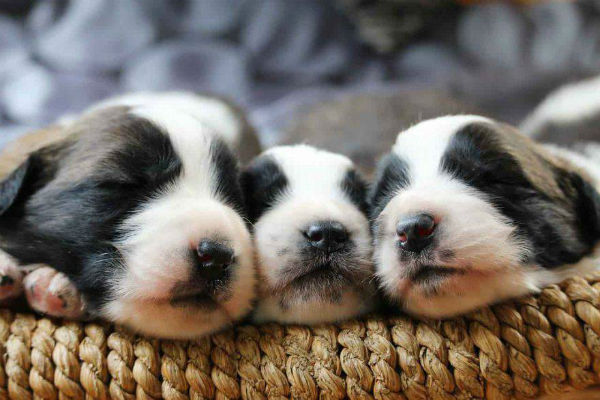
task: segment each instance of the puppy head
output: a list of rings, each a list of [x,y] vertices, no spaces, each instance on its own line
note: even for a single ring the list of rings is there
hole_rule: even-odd
[[[583,261],[593,250],[600,235],[598,194],[583,173],[507,126],[477,116],[453,116],[438,118],[420,123],[400,134],[391,152],[381,163],[376,183],[371,194],[374,224],[376,269],[386,293],[411,312],[433,317],[452,315],[509,297],[521,295],[550,283],[555,283],[591,264]]]
[[[370,278],[372,273],[370,232],[366,211],[366,185],[357,174],[351,161],[343,156],[302,145],[271,148],[256,159],[242,175],[242,184],[251,219],[254,223],[255,247],[257,251],[261,298],[255,312],[256,320],[275,320],[285,322],[321,322],[347,318],[367,311],[373,302]]]
[[[237,162],[220,135],[185,112],[149,104],[132,107],[111,107],[93,112],[64,128],[72,131],[67,140],[37,151],[2,184],[0,247],[25,264],[41,262],[49,264],[68,275],[83,294],[93,313],[145,333],[174,338],[195,336],[217,329],[249,312],[254,291],[253,251],[250,236],[243,218],[242,194],[237,179]]]

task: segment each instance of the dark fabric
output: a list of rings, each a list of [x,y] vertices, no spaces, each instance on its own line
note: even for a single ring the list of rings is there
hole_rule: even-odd
[[[588,0],[573,2],[560,1],[521,7],[500,2],[457,9],[447,1],[371,0],[87,0],[83,1],[47,0],[34,2],[0,0],[0,146],[20,131],[45,124],[66,113],[76,112],[104,97],[133,90],[185,90],[204,91],[227,96],[247,107],[268,143],[276,141],[276,133],[270,127],[279,126],[289,119],[290,105],[306,103],[308,92],[316,90],[328,97],[365,90],[380,90],[390,87],[428,87],[456,93],[498,118],[517,123],[549,90],[564,82],[600,72],[600,2]],[[382,29],[399,37],[389,48],[368,38],[382,36],[365,28],[364,20],[371,26],[382,20]],[[276,123],[267,126],[259,126],[265,120]]]

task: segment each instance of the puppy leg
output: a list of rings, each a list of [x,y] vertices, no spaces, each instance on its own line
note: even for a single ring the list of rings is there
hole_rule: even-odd
[[[33,271],[24,278],[23,283],[27,300],[30,306],[35,310],[40,313],[56,317],[75,319],[86,318],[85,304],[81,295],[70,280],[63,274],[50,267],[45,266]]]
[[[4,252],[0,251],[0,304],[5,303],[21,295],[23,290],[23,284],[24,272],[13,259]]]

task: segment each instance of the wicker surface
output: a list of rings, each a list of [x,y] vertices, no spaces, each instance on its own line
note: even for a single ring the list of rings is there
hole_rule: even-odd
[[[400,399],[531,398],[545,392],[555,392],[584,388],[599,381],[600,363],[600,282],[576,279],[546,289],[539,295],[477,312],[462,318],[445,321],[418,321],[405,317],[384,320],[376,318],[318,327],[266,325],[262,326],[242,326],[210,337],[188,342],[151,340],[132,335],[121,329],[97,324],[60,323],[31,315],[13,314],[7,310],[0,311],[0,339],[5,355],[0,373],[0,397],[19,399],[81,399],[85,398],[146,399],[268,399]]]

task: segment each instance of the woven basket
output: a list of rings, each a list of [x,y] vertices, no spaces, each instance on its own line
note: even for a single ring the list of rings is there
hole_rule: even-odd
[[[451,399],[484,398],[488,399],[531,398],[544,393],[554,393],[584,388],[599,382],[600,362],[600,281],[577,278],[543,290],[540,295],[485,309],[461,318],[443,321],[419,321],[406,317],[385,319],[375,318],[324,326],[242,326],[195,341],[163,341],[135,336],[120,328],[94,323],[59,322],[4,310],[0,311],[0,341],[4,354],[0,376],[0,398],[27,399],[105,399],[111,397],[117,399],[286,399]]]

